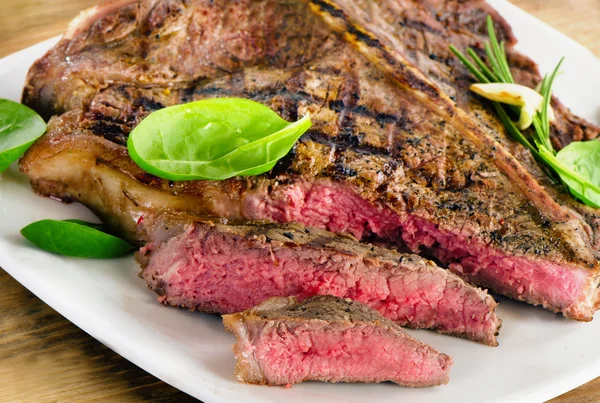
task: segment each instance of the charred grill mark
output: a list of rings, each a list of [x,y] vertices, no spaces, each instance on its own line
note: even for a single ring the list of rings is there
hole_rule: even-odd
[[[351,150],[358,153],[367,154],[386,156],[390,156],[388,150],[384,147],[377,147],[370,145],[364,144],[360,141],[359,137],[355,136],[350,139],[337,136],[333,137],[325,133],[319,131],[311,130],[303,136],[302,140],[309,141],[314,141],[318,143],[334,147],[335,149],[336,156],[340,155],[348,150]]]
[[[311,3],[318,7],[324,12],[336,18],[345,18],[345,14],[344,14],[343,10],[342,10],[330,2],[325,0],[313,0],[309,2]]]
[[[223,97],[227,97],[244,96],[259,102],[261,101],[266,102],[279,94],[283,90],[275,88],[262,88],[260,92],[249,92],[242,86],[238,85],[240,81],[246,79],[240,78],[236,80],[230,78],[228,87],[220,87],[215,85],[198,87],[185,91],[192,94],[191,99],[199,99],[210,98],[218,96]]]
[[[337,179],[347,177],[354,177],[358,175],[358,171],[349,167],[345,166],[344,162],[340,161],[339,161],[332,165],[332,171],[331,169],[330,175],[335,179]]]
[[[357,27],[352,25],[347,21],[348,27],[348,34],[352,35],[358,42],[361,42],[370,47],[376,48],[381,50],[383,48],[379,40],[368,33]],[[389,62],[395,65],[396,61],[393,60]]]
[[[356,109],[360,94],[360,86],[359,79],[355,70],[351,66],[345,65],[345,74],[346,79],[339,93],[340,98],[329,102],[330,108],[339,114],[337,123],[338,129],[338,135],[341,139],[345,139],[353,147],[357,146],[361,143],[361,139],[355,134],[354,109]]]
[[[339,99],[335,99],[328,102],[328,104],[329,108],[339,113],[340,113],[346,110],[346,107],[344,101]]]
[[[436,202],[437,209],[442,210],[448,210],[454,212],[461,212],[466,213],[470,215],[474,215],[472,213],[482,207],[476,205],[476,202],[474,203],[468,200],[461,201],[457,201],[455,198],[450,200],[440,201]]]
[[[181,92],[181,99],[183,103],[185,103],[189,102],[193,99],[196,88],[196,86],[185,87]]]
[[[133,101],[133,105],[137,107],[140,107],[150,112],[153,112],[157,110],[162,109],[166,106],[162,104],[162,103],[150,98],[146,97],[139,97]]]
[[[396,160],[394,160],[390,159],[384,164],[382,169],[381,172],[385,175],[389,177],[390,176],[400,167],[400,163]]]
[[[127,190],[128,189],[123,189],[122,192],[125,197],[133,203],[136,208],[137,206],[138,208],[139,204],[135,199]]]
[[[375,116],[375,117],[381,128],[385,127],[388,124],[399,124],[399,127],[402,128],[405,126],[408,121],[408,118],[401,116],[399,117],[394,115],[388,114],[380,113]],[[404,123],[401,122],[403,119]]]
[[[404,79],[397,77],[398,82],[399,81],[407,87],[415,89],[424,93],[433,98],[436,98],[440,96],[439,90],[432,85],[425,82],[419,78],[410,70],[406,69],[403,65],[400,70],[403,70]]]
[[[431,26],[426,23],[422,21],[415,20],[409,19],[403,19],[401,26],[408,28],[414,29],[419,35],[425,32],[428,32],[435,35],[442,36],[444,35],[444,32]]]
[[[414,130],[415,125],[414,121],[407,117],[407,111],[402,111],[400,116],[397,117],[394,121],[390,121],[390,123],[393,123],[399,131],[407,135],[414,135]],[[412,142],[413,146],[417,146],[423,139],[419,137],[409,137],[405,136],[404,142]],[[396,144],[390,144],[390,152],[392,152],[392,148]],[[402,141],[397,143],[401,145],[398,149],[402,149]]]
[[[162,182],[162,180],[153,175],[150,174],[142,171],[135,174],[135,179],[143,184],[150,186],[156,187],[160,187]]]
[[[127,141],[127,135],[121,126],[117,124],[108,122],[103,120],[96,120],[88,129],[94,134],[102,137],[114,143],[122,145],[126,145]]]
[[[292,164],[296,158],[297,148],[297,143],[288,154],[279,160],[271,171],[266,174],[269,178],[275,178],[289,171]]]
[[[196,95],[202,95],[208,98],[218,96],[229,96],[234,93],[231,88],[226,88],[215,86],[206,86],[204,87],[196,88],[192,88],[188,91],[189,90],[185,90],[191,94],[191,98],[190,100],[194,99]]]
[[[269,106],[274,110],[285,120],[293,122],[299,120],[298,109],[299,105],[297,100],[292,97],[274,96],[271,100]],[[261,99],[262,102],[266,103],[269,101],[266,99]]]

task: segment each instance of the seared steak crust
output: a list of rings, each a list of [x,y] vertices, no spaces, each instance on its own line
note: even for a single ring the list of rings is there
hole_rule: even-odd
[[[309,3],[311,8],[325,14],[351,20],[358,26],[375,33],[377,40],[401,53],[457,104],[502,132],[496,118],[468,90],[470,75],[448,49],[449,42],[460,48],[474,47],[484,59],[483,44],[487,36],[484,20],[489,13],[494,17],[499,38],[508,41],[507,53],[517,81],[534,87],[540,80],[537,65],[511,48],[516,41],[508,24],[484,1],[387,0],[376,3],[364,0],[264,1],[152,0],[144,1],[120,0],[90,10],[75,20],[61,43],[31,68],[22,99],[47,118],[74,108],[87,106],[93,94],[115,83],[147,88],[186,88],[204,80],[252,66],[287,67],[300,66],[310,61],[318,51],[326,51],[336,46],[329,34],[329,30],[304,11],[303,2]],[[553,138],[556,146],[561,147],[573,140],[590,139],[598,136],[600,129],[573,115],[555,100],[559,118],[553,128]]]
[[[247,383],[283,385],[312,380],[335,382],[374,382],[391,381],[404,386],[417,387],[433,386],[447,383],[452,359],[429,346],[411,337],[399,327],[366,306],[354,301],[328,296],[318,296],[299,302],[294,298],[274,297],[244,312],[222,316],[226,328],[238,337],[234,349],[237,358],[236,373],[239,380]]]
[[[538,304],[580,320],[590,320],[596,304],[599,236],[597,211],[578,205],[547,182],[529,154],[506,138],[496,119],[466,93],[467,76],[440,45],[449,42],[480,47],[487,6],[471,1],[468,6],[482,11],[466,13],[462,2],[448,2],[448,13],[440,13],[437,2],[379,2],[322,1],[298,2],[283,1],[237,2],[229,14],[221,11],[233,2],[199,1],[193,2],[145,2],[138,6],[126,5],[72,32],[32,68],[23,99],[46,114],[70,110],[62,116],[51,120],[48,134],[28,152],[21,164],[38,193],[84,202],[133,241],[147,239],[135,223],[147,214],[163,210],[185,211],[226,217],[294,221],[362,238],[374,236],[404,244],[414,251],[428,251],[465,278],[515,298]],[[152,110],[183,102],[217,96],[242,96],[267,104],[289,120],[311,111],[315,125],[269,175],[224,181],[175,183],[151,177],[132,163],[123,145],[130,130]],[[555,129],[555,142],[565,143],[564,131],[591,138],[597,130],[562,111]],[[137,13],[129,31],[108,47],[99,39],[113,31],[101,28],[129,8]],[[177,18],[176,30],[158,38],[145,34],[142,27],[159,18]],[[511,50],[511,58],[520,60],[516,76],[532,83],[540,79],[532,62]],[[231,31],[233,22],[249,29],[245,35],[213,52],[222,33]],[[206,32],[221,34],[201,35],[193,50],[186,49],[186,34],[198,40],[197,20]],[[164,5],[182,4],[181,20],[164,11]],[[92,71],[89,66],[91,51],[101,60],[113,60]],[[273,11],[268,26],[257,26],[255,16]],[[514,43],[509,28],[499,20],[499,34]],[[129,65],[114,64],[114,56],[133,55]],[[307,44],[302,51],[292,45],[296,37]],[[59,82],[57,76],[71,78]]]
[[[294,296],[302,299],[316,295],[330,294],[363,302],[398,324],[415,328],[427,328],[497,346],[496,336],[501,323],[495,313],[496,302],[486,292],[469,285],[457,276],[416,255],[404,254],[370,245],[359,243],[349,237],[291,223],[285,224],[250,221],[219,221],[178,214],[162,214],[158,217],[147,217],[141,225],[146,227],[152,240],[137,255],[143,269],[141,276],[159,296],[159,300],[165,304],[214,313],[231,313],[246,310],[272,296]]]
[[[47,118],[72,109],[86,107],[95,94],[111,85],[132,85],[142,88],[172,88],[185,87],[241,69],[258,65],[286,68],[303,65],[314,57],[316,51],[331,48],[335,43],[324,26],[317,23],[317,17],[303,12],[305,8],[300,2],[288,1],[219,0],[150,0],[146,1],[122,0],[92,9],[75,20],[61,42],[31,67],[23,95],[23,102],[31,106]]]

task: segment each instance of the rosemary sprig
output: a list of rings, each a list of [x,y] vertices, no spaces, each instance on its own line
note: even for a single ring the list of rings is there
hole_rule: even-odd
[[[520,111],[519,107],[493,102],[493,106],[500,120],[505,127],[509,136],[530,150],[536,160],[553,181],[560,181],[563,185],[573,196],[589,206],[600,207],[600,164],[596,163],[600,155],[600,141],[574,142],[557,153],[551,142],[550,114],[553,84],[564,58],[558,64],[551,74],[544,77],[541,83],[539,92],[543,99],[541,108],[532,118],[534,130],[529,130],[529,136],[525,135],[510,118],[509,114],[519,115]],[[499,42],[494,29],[492,17],[488,16],[487,25],[489,40],[484,46],[486,56],[488,63],[487,65],[473,49],[468,48],[467,53],[473,62],[455,47],[450,44],[450,49],[470,73],[481,83],[496,83],[515,84],[506,55],[505,45],[504,41]]]
[[[543,104],[540,113],[536,114],[533,119],[534,129],[535,127],[534,135],[535,134],[534,140],[538,147],[544,147],[554,155],[557,155],[550,141],[550,119],[548,113],[552,96],[551,89],[556,76],[563,62],[564,58],[562,58],[550,76],[545,76],[542,81],[540,92],[543,98]]]
[[[487,53],[495,73],[504,83],[514,83],[514,81],[508,63],[505,52],[505,46],[504,41],[498,43],[497,37],[494,29],[492,17],[488,16],[487,21],[487,27],[490,41],[486,43],[486,53]]]
[[[469,48],[467,50],[468,55],[474,60],[485,76],[486,79],[485,82],[500,82],[500,78],[496,74],[490,70],[473,49]],[[455,47],[454,49],[455,51],[458,52]]]

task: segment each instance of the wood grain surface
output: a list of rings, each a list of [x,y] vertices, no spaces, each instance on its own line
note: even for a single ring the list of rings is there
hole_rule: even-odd
[[[0,402],[198,402],[192,398],[162,382],[119,356],[72,324],[24,288],[0,269]],[[2,0],[0,7],[0,57],[11,53],[63,32],[71,18],[81,10],[94,4],[98,0]],[[600,56],[600,0],[512,0],[513,3],[581,43]],[[585,403],[600,402],[600,378],[555,399],[550,403]]]

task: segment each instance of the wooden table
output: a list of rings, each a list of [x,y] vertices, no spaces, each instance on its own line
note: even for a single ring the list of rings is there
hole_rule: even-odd
[[[193,402],[197,401],[160,381],[116,354],[66,320],[0,269],[0,402],[138,402],[142,401]],[[98,0],[2,0],[0,15],[0,57],[61,33],[69,21],[80,10],[95,4]],[[600,0],[512,0],[517,5],[583,44],[600,56]],[[553,403],[600,402],[600,378],[551,401]]]

